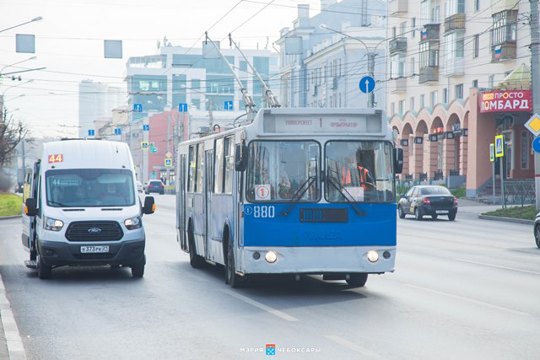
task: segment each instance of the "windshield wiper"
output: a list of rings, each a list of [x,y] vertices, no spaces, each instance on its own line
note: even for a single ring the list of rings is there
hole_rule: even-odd
[[[327,175],[326,180],[327,178],[327,183],[330,183],[340,194],[351,206],[352,210],[353,209],[357,216],[364,216],[367,214],[366,213],[359,209],[357,207],[356,203],[355,203],[349,199],[354,198],[346,189],[340,187],[338,183],[337,186],[333,178]],[[350,198],[347,196],[349,194]]]
[[[288,216],[298,201],[298,200],[302,198],[303,196],[316,181],[317,180],[317,176],[310,176],[301,185],[293,194],[291,198],[291,203],[287,209],[281,212],[282,217],[283,216]]]

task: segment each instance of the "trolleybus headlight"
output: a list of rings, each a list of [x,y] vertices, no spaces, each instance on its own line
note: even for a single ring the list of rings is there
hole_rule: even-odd
[[[62,228],[64,224],[61,220],[56,219],[47,217],[45,217],[44,226],[45,229],[47,230],[56,231],[60,231]]]
[[[367,256],[368,260],[373,263],[378,261],[379,257],[378,252],[373,250],[369,250],[371,251],[368,251]]]
[[[273,263],[277,261],[277,253],[273,251],[268,251],[265,256],[266,261],[269,263]]]
[[[129,218],[124,220],[124,224],[128,230],[131,230],[140,228],[142,225],[140,217],[136,216],[136,217]]]

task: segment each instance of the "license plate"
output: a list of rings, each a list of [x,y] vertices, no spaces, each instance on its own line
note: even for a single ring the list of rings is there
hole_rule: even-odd
[[[448,211],[446,210],[437,210],[436,213],[439,214],[448,214]]]
[[[109,251],[109,246],[81,246],[80,250],[82,254],[83,253],[108,253]]]

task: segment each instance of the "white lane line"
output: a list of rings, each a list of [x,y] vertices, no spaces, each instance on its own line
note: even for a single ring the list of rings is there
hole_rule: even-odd
[[[7,344],[9,359],[26,359],[26,356],[23,343],[8,299],[5,294],[5,289],[1,275],[0,276],[0,316]]]
[[[453,294],[440,291],[432,289],[410,284],[403,284],[408,287],[425,291],[444,296],[456,299],[483,306],[498,310],[505,311],[514,314],[525,316],[532,316],[531,314],[517,310],[512,309],[500,306],[482,301],[471,298]]]
[[[533,271],[521,269],[510,267],[508,267],[497,265],[492,264],[473,261],[462,259],[457,258],[454,260],[458,261],[473,264],[484,266],[501,269],[514,271],[519,272],[536,275],[540,275],[540,272]]]
[[[267,312],[284,320],[289,321],[298,321],[300,320],[283,312],[261,303],[250,298],[236,293],[232,291],[224,291],[228,294],[246,303],[256,307]]]
[[[334,335],[325,335],[325,339],[326,338],[335,342],[340,345],[344,346],[349,349],[361,354],[365,357],[376,358],[383,358],[382,356],[370,350],[360,346],[356,343],[354,343],[341,337]]]

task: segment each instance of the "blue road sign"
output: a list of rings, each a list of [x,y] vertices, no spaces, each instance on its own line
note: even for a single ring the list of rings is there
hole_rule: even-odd
[[[133,104],[133,112],[142,112],[142,104]]]
[[[179,103],[178,107],[178,111],[181,112],[187,112],[188,110],[188,104],[186,103]]]
[[[121,128],[115,128],[114,130],[114,134],[117,135],[121,135]]]
[[[540,137],[535,137],[532,143],[533,148],[535,152],[540,153]]]
[[[95,134],[95,130],[93,129],[89,129],[88,132],[88,136],[94,136]]]
[[[365,76],[360,79],[359,84],[359,89],[364,93],[369,93],[373,91],[375,87],[375,81],[373,77],[369,76]]]
[[[224,110],[228,110],[232,111],[233,109],[233,101],[224,101]]]
[[[143,124],[143,131],[149,131],[149,124]]]

